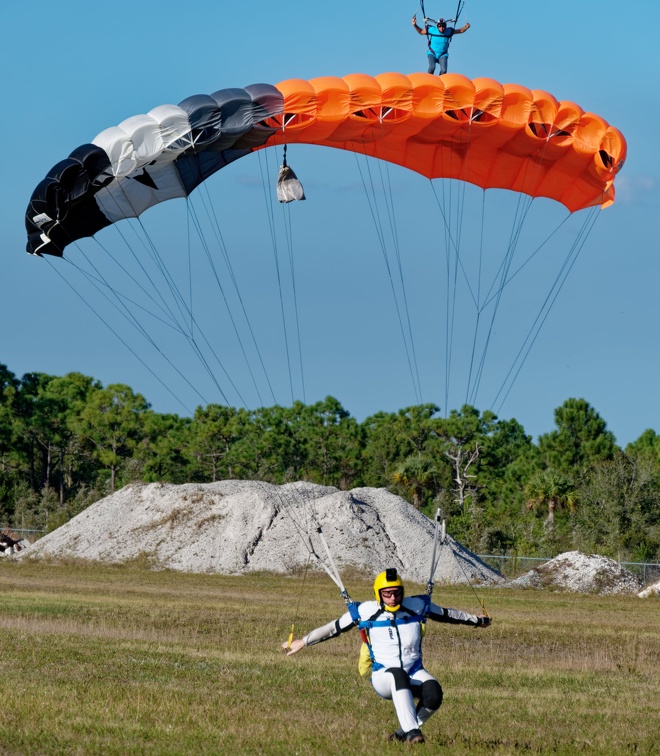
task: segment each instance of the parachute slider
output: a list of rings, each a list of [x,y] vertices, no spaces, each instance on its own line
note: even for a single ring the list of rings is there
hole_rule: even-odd
[[[279,170],[277,185],[277,198],[280,203],[286,203],[297,200],[306,200],[303,187],[292,168],[287,164],[286,157],[286,145],[284,145],[283,163]]]

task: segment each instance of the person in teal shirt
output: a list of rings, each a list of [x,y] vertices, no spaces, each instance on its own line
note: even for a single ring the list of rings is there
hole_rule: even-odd
[[[447,72],[448,52],[449,44],[453,35],[463,33],[470,28],[470,24],[467,23],[459,29],[447,26],[446,22],[442,18],[435,22],[435,28],[430,23],[431,19],[424,19],[425,26],[422,30],[417,24],[415,13],[412,18],[412,22],[415,29],[419,34],[427,36],[428,42],[428,73],[434,74],[437,65],[439,68],[438,74],[442,75]]]

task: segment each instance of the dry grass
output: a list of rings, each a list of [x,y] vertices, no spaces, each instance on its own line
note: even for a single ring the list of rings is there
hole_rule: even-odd
[[[287,637],[303,579],[262,574],[245,577],[194,575],[151,571],[143,561],[115,568],[81,564],[0,561],[0,648],[5,670],[1,680],[0,754],[206,754],[225,753],[310,754],[407,752],[407,746],[383,743],[383,736],[397,725],[391,703],[380,700],[356,673],[358,638],[352,633],[287,659],[278,652],[279,643]],[[660,602],[633,597],[602,597],[493,589],[481,592],[495,621],[488,631],[437,625],[430,627],[425,644],[426,666],[438,676],[445,690],[445,702],[439,714],[428,723],[426,751],[459,754],[576,754],[657,753],[657,716],[660,709]],[[338,615],[344,609],[331,582],[323,576],[308,575],[296,622],[299,634]],[[468,589],[440,588],[435,595],[437,602],[476,611],[474,594]],[[370,598],[370,585],[354,573],[348,582],[355,599]]]
[[[136,528],[133,528],[133,531],[142,531],[147,532],[156,530],[168,524],[171,529],[187,524],[188,522],[195,513],[195,508],[192,506],[184,506],[180,507],[175,507],[160,517]]]

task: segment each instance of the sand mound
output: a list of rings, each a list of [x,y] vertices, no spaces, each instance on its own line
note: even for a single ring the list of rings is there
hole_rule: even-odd
[[[638,592],[641,587],[641,581],[635,576],[612,559],[598,555],[587,555],[577,551],[562,554],[508,583],[506,587],[518,587],[539,588],[550,587],[572,591],[605,595]]]
[[[357,567],[372,576],[386,567],[396,567],[403,578],[422,584],[428,580],[433,543],[434,524],[403,499],[384,489],[358,488],[348,492],[309,483],[297,483],[279,486],[253,481],[224,481],[211,484],[166,485],[162,484],[131,485],[99,501],[55,531],[28,547],[15,558],[70,557],[121,563],[146,553],[157,567],[190,572],[235,574],[262,570],[289,573],[306,566],[310,553],[306,541],[327,563],[327,558],[313,526],[318,521],[338,568]],[[435,578],[437,584],[473,583],[490,585],[504,581],[501,575],[447,535],[447,544],[442,548]]]

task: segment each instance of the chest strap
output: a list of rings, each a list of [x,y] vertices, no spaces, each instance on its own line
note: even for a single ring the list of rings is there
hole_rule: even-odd
[[[406,616],[398,617],[393,620],[378,620],[374,619],[386,611],[380,608],[370,617],[364,620],[360,618],[359,609],[359,604],[354,602],[350,602],[347,607],[353,621],[358,627],[359,630],[367,630],[373,627],[386,627],[394,625],[401,625],[413,622],[418,622],[422,623],[426,622],[430,612],[430,605],[431,601],[429,595],[424,596],[424,605],[422,613],[418,614],[404,607],[399,610],[406,613]]]
[[[361,620],[358,624],[358,629],[370,629],[376,627],[388,627],[408,624],[413,623],[420,623],[425,621],[425,617],[422,615],[411,615],[413,616],[402,617],[391,620],[378,620],[374,621],[370,620]]]

